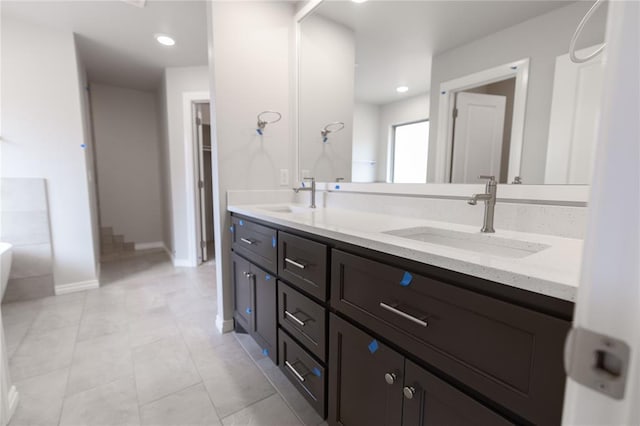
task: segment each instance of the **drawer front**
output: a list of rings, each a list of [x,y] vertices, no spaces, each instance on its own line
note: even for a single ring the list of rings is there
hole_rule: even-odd
[[[280,328],[279,333],[280,350],[279,348],[279,365],[283,372],[309,402],[323,419],[326,415],[325,393],[326,385],[326,372],[324,367],[312,358],[309,354]]]
[[[277,273],[277,231],[273,229],[242,219],[236,217],[232,217],[232,246],[235,251],[241,254],[256,264],[273,273]]]
[[[536,423],[560,423],[565,379],[562,363],[563,344],[570,324],[561,320],[435,280],[350,254],[335,250],[332,254],[332,306],[429,363],[524,417]]]
[[[282,282],[278,282],[278,324],[285,329],[312,353],[322,361],[326,362],[326,326],[327,316],[326,309]]]
[[[241,326],[247,332],[251,332],[253,307],[252,300],[252,293],[251,264],[243,258],[235,254],[232,254],[232,278],[234,293],[234,317],[236,324]]]
[[[283,232],[279,232],[279,273],[281,277],[305,292],[323,301],[327,301],[327,260],[328,254],[326,245],[312,241]]]
[[[403,426],[434,426],[438,425],[459,426],[473,425],[492,426],[506,426],[514,424],[472,398],[431,374],[411,361],[405,360],[405,371],[404,386],[413,392],[411,399],[405,396],[403,404]]]

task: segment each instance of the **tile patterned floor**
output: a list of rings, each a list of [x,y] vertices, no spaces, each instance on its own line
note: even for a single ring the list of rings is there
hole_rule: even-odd
[[[216,301],[215,266],[211,263],[195,268],[174,268],[165,254],[158,251],[102,263],[101,289],[38,300],[6,304],[1,307],[10,359],[10,373],[22,400],[9,426],[43,425],[64,426],[148,425],[297,425],[314,426],[325,424],[282,373],[248,336],[232,333],[221,335],[215,329]]]

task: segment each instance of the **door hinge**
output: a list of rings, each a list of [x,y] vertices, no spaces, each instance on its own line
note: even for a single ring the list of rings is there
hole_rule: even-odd
[[[204,181],[200,180],[198,182],[198,187],[199,189],[203,189],[204,187]]]
[[[455,108],[453,110],[453,117],[454,119],[458,117],[458,110],[459,109]]]
[[[564,364],[568,376],[577,382],[596,391],[615,399],[623,399],[625,391],[625,386],[629,367],[630,349],[627,343],[621,340],[582,328],[577,327],[570,330],[565,345]]]

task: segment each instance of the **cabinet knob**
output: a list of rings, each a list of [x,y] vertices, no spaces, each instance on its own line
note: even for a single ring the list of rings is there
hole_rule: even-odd
[[[391,385],[395,383],[397,378],[396,374],[394,373],[386,373],[384,377],[387,384]]]
[[[412,400],[416,392],[414,387],[409,386],[405,386],[403,389],[403,393],[405,398],[410,400],[411,398]]]
[[[247,279],[251,279],[253,276],[253,274],[249,272],[245,272],[244,274]]]

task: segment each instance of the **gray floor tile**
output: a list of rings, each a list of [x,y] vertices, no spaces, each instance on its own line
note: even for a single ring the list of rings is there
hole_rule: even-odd
[[[129,327],[132,346],[140,346],[169,337],[178,336],[180,332],[176,324],[173,316],[170,310],[166,307],[160,307],[148,311],[130,322]]]
[[[140,404],[147,403],[201,382],[201,379],[192,361],[188,350],[181,337],[177,336],[164,339],[134,348],[134,371]]]
[[[234,341],[235,339],[232,333],[221,334],[217,329],[215,323],[215,313],[207,311],[201,311],[177,317],[176,320],[184,339],[192,354],[212,349],[220,345]]]
[[[70,366],[72,358],[78,327],[74,326],[39,333],[28,332],[20,345],[14,354],[10,361],[10,366],[11,376],[14,381],[18,381]]]
[[[29,323],[30,324],[34,321],[42,308],[42,303],[41,298],[37,300],[32,300],[21,302],[17,302],[2,304],[0,307],[2,314],[3,323],[5,327],[15,324]]]
[[[140,412],[142,425],[155,426],[175,426],[179,425],[190,426],[213,426],[221,424],[217,414],[209,398],[209,396],[203,384],[199,384],[140,407]]]
[[[79,324],[83,311],[84,303],[84,299],[72,299],[62,303],[43,303],[43,308],[35,319],[31,327],[31,331],[38,332],[42,332],[71,326]]]
[[[49,426],[57,425],[59,420],[62,408],[64,392],[67,381],[69,370],[66,368],[43,375],[38,376],[15,383],[19,393],[19,403],[15,413],[10,423],[10,426],[24,426],[28,425]]]
[[[76,343],[66,392],[67,396],[105,384],[123,377],[133,377],[133,364],[128,332],[124,331]]]
[[[192,354],[216,409],[220,416],[224,417],[268,396],[276,392],[273,387],[251,359],[237,343],[231,343],[218,346],[212,351]]]
[[[64,400],[60,426],[105,425],[116,425],[120,426],[140,424],[137,400],[134,381],[132,377],[127,377],[68,397]]]
[[[275,394],[252,405],[234,414],[223,419],[223,425],[228,426],[250,426],[294,426],[303,425],[300,421],[282,399],[279,395]]]
[[[125,331],[129,330],[129,320],[126,312],[123,306],[109,309],[92,310],[85,305],[84,313],[81,319],[78,337],[78,341],[82,341],[114,333]]]
[[[5,336],[7,347],[7,352],[9,359],[11,358],[23,340],[29,329],[31,324],[27,322],[28,323],[20,323],[14,324],[10,326],[5,328]]]

